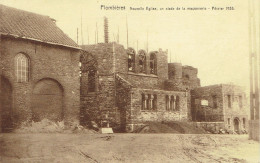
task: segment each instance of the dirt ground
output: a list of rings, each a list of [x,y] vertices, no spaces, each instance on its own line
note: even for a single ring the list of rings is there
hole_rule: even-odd
[[[140,162],[151,163],[151,162],[162,163],[170,162],[177,163],[190,163],[194,162],[211,163],[217,162],[222,163],[242,162],[259,163],[259,143],[248,139],[248,135],[204,135],[198,134],[194,135],[186,134],[53,134],[42,134],[0,134],[0,162],[5,163],[31,162],[29,163],[46,162],[74,163],[81,162],[93,163],[124,162],[131,162],[136,163]]]

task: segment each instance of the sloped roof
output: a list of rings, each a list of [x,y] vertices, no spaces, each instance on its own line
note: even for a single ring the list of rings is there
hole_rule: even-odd
[[[25,11],[5,6],[0,4],[0,34],[5,35],[10,35],[16,37],[38,41],[46,43],[51,44],[59,45],[68,47],[77,48],[79,49],[79,46],[70,38],[59,28],[57,26],[54,19],[53,19],[48,16],[41,15],[30,12]]]

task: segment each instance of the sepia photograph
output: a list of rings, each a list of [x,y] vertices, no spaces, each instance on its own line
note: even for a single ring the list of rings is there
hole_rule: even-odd
[[[167,163],[260,163],[259,125],[260,83],[260,0],[87,0],[0,0],[0,163]]]

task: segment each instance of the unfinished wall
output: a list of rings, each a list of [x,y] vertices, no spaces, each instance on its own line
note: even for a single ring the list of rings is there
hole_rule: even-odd
[[[247,106],[245,93],[241,87],[230,84],[223,84],[219,85],[216,85],[203,87],[195,89],[191,91],[192,105],[192,117],[193,121],[208,121],[212,122],[223,121],[226,129],[227,130],[238,132],[243,132],[248,130],[248,110],[249,110]],[[201,105],[202,100],[208,101],[208,105]]]
[[[157,61],[158,65],[157,63],[158,74],[157,72],[158,78],[158,85],[160,89],[165,89],[164,83],[166,79],[167,81],[168,79],[168,52],[166,51],[161,50],[163,49],[159,49],[157,59]]]
[[[126,71],[126,67],[120,63],[120,61],[125,62],[125,58],[126,54],[122,49],[121,45],[110,43],[106,44],[102,43],[101,44],[81,46],[86,51],[86,55],[93,56],[91,57],[85,57],[87,61],[86,67],[89,67],[91,63],[90,60],[95,60],[95,66],[97,71],[96,73],[95,80],[96,86],[95,91],[91,92],[87,91],[88,90],[87,85],[89,85],[88,78],[88,71],[81,77],[82,92],[81,96],[82,102],[81,108],[82,112],[85,116],[82,121],[82,125],[91,122],[89,121],[94,121],[101,126],[101,120],[109,120],[111,126],[115,127],[118,123],[119,116],[117,107],[116,106],[116,91],[115,74],[116,70],[122,72]],[[117,70],[117,65],[119,67]]]
[[[215,85],[213,86],[209,86],[205,87],[197,88],[191,91],[191,106],[192,120],[195,121],[209,121],[213,122],[224,121],[223,101],[223,98],[222,89],[221,85]],[[203,106],[202,104],[201,106],[201,101],[208,101],[208,105]],[[215,97],[216,99],[216,106],[214,106],[213,98]]]

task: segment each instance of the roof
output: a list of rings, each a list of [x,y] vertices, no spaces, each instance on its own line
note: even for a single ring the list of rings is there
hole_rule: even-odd
[[[53,19],[48,16],[41,15],[30,12],[17,9],[10,7],[5,6],[0,4],[0,34],[4,35],[8,35],[21,38],[37,41],[46,43],[51,44],[64,46],[74,48],[80,49],[78,45],[70,38],[59,28],[57,26],[54,19]]]

